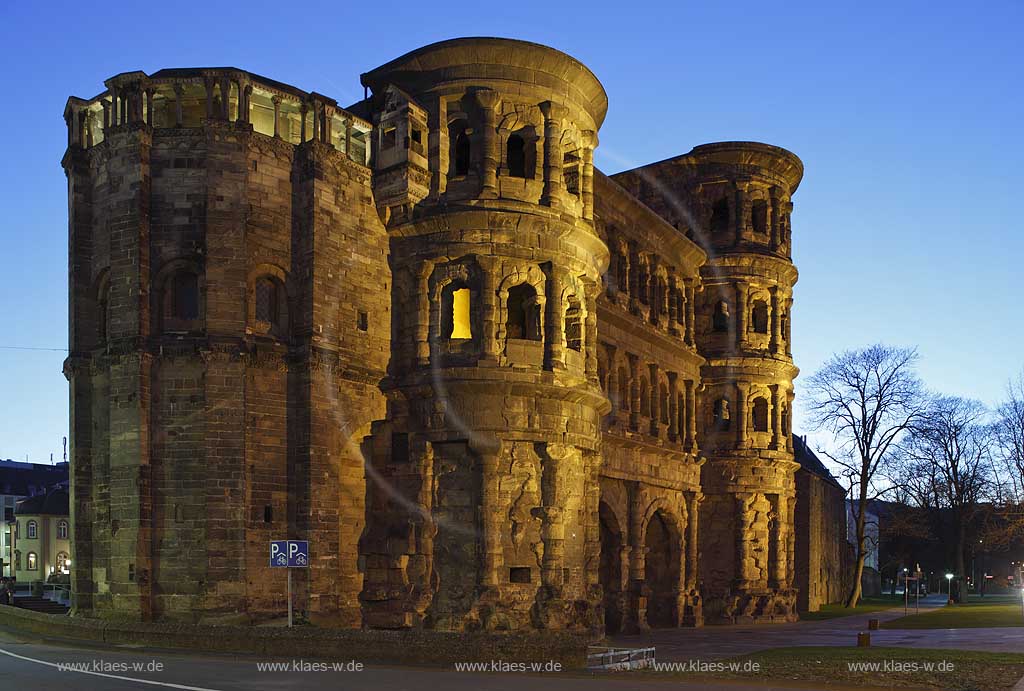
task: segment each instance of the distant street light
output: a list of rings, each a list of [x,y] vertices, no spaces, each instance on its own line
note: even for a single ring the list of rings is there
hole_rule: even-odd
[[[951,573],[947,573],[945,576],[947,580],[947,589],[948,599],[947,604],[952,604],[953,602],[951,591],[951,581],[955,575]]]

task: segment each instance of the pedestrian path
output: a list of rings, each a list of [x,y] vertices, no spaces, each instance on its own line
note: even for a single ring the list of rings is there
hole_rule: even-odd
[[[855,646],[858,632],[868,631],[868,620],[890,621],[905,615],[904,607],[825,620],[779,624],[707,626],[700,628],[658,629],[635,635],[618,635],[611,638],[612,645],[627,647],[655,646],[659,661],[711,660],[739,656],[771,648],[799,646]],[[884,629],[871,632],[872,646],[950,649],[998,652],[1024,653],[1024,627],[1000,627],[994,628],[936,629]],[[945,606],[946,596],[933,595],[919,601],[921,612]],[[915,608],[911,606],[908,613],[914,614]]]

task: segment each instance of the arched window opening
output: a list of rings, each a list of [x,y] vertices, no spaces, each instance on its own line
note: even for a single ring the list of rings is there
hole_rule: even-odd
[[[769,412],[768,401],[763,397],[759,397],[754,400],[752,412],[752,418],[753,428],[755,432],[767,432],[769,429],[769,420],[768,422]]]
[[[441,329],[441,336],[446,339],[472,339],[471,314],[471,289],[464,281],[455,281],[445,288],[442,295],[441,316],[442,320]]]
[[[37,522],[33,520],[29,521],[28,522],[26,527],[27,539],[37,539],[38,526]]]
[[[754,233],[762,235],[767,234],[768,226],[768,209],[767,202],[760,200],[754,202],[752,206],[752,226]]]
[[[511,134],[508,139],[507,146],[507,164],[510,177],[526,178],[526,157],[525,142],[522,136],[515,134]]]
[[[199,318],[199,294],[198,275],[188,271],[183,271],[174,275],[170,282],[170,316],[175,319],[184,320],[194,320]]]
[[[452,174],[457,177],[465,176],[469,174],[471,158],[471,145],[468,127],[464,121],[459,121],[450,125],[449,134],[451,145],[451,166]]]
[[[727,332],[729,328],[729,324],[730,316],[728,303],[724,301],[719,301],[716,305],[713,317],[713,330],[716,332]]]
[[[715,427],[720,430],[724,431],[729,429],[731,425],[729,402],[727,398],[721,398],[716,401],[714,406],[713,413]]]
[[[710,222],[712,234],[718,234],[727,232],[729,228],[729,207],[728,200],[724,198],[716,202],[712,208],[711,223]]]
[[[754,332],[761,334],[767,334],[769,327],[769,315],[767,303],[763,301],[755,301],[752,312],[752,328]]]
[[[66,574],[70,573],[70,558],[67,552],[62,551],[57,553],[55,561],[55,565],[56,569],[59,573]]]
[[[661,383],[659,389],[659,404],[660,422],[665,425],[669,425],[669,395],[668,388],[665,383]]]
[[[568,348],[578,352],[582,351],[582,315],[580,301],[574,296],[570,296],[568,300],[568,307],[566,311],[565,322],[565,331],[566,343]]]
[[[534,287],[525,283],[513,287],[509,290],[506,304],[507,310],[507,338],[514,339],[541,340],[540,325],[540,307]]]
[[[255,288],[255,302],[256,320],[263,322],[267,322],[273,324],[277,323],[279,316],[277,288],[275,282],[268,278],[264,277],[257,280]]]
[[[618,368],[617,381],[617,408],[623,411],[630,411],[631,383],[627,369],[623,366]]]
[[[646,417],[650,417],[651,412],[650,405],[650,387],[646,378],[641,377],[640,384],[640,415]]]
[[[69,526],[68,522],[64,520],[59,520],[57,527],[57,535],[58,539],[67,539],[68,537]]]
[[[36,552],[29,552],[27,555],[26,565],[26,569],[30,571],[38,570],[38,558]]]

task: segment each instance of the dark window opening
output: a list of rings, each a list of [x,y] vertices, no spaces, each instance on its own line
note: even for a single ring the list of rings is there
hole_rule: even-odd
[[[414,128],[411,133],[411,138],[413,143],[418,144],[422,144],[422,131]]]
[[[714,234],[727,232],[729,228],[729,207],[728,200],[723,198],[713,205],[711,219],[711,230]]]
[[[581,308],[579,300],[574,297],[570,297],[568,303],[565,320],[565,335],[568,348],[578,352],[582,351],[582,319]]]
[[[531,567],[509,567],[509,583],[527,584],[531,583],[532,578]]]
[[[199,318],[199,290],[197,274],[189,272],[181,272],[172,277],[170,315],[174,318],[184,320],[194,320]]]
[[[471,145],[469,136],[464,129],[459,129],[456,134],[453,141],[453,149],[454,171],[454,176],[464,176],[469,175],[471,155]]]
[[[396,432],[391,434],[391,442],[392,462],[396,464],[405,464],[409,462],[409,441],[407,433],[400,433]]]
[[[394,147],[397,142],[397,128],[389,128],[384,131],[382,135],[382,149],[386,150]]]
[[[517,134],[513,134],[509,136],[507,146],[507,163],[510,177],[526,178],[525,142],[521,136]]]
[[[767,335],[769,327],[769,314],[767,304],[763,301],[756,301],[752,311],[752,327],[754,332]]]
[[[753,428],[755,432],[767,432],[769,428],[769,424],[768,420],[769,414],[768,402],[764,397],[760,397],[754,400],[752,415]]]
[[[724,301],[721,301],[717,303],[713,317],[713,330],[716,332],[727,332],[729,327],[729,308],[728,303]]]
[[[540,306],[537,301],[536,291],[531,285],[523,283],[511,288],[508,293],[507,302],[507,338],[514,339],[541,340],[540,326]]]
[[[728,430],[731,424],[729,404],[728,399],[723,398],[716,401],[714,408],[714,422],[716,427],[720,430]]]
[[[258,321],[267,322],[272,324],[276,324],[278,320],[278,302],[277,287],[273,280],[266,278],[261,278],[257,280],[255,288],[255,316]]]
[[[135,567],[134,563],[129,563],[128,568],[128,580],[132,583],[135,579]]]
[[[364,311],[359,311],[357,315],[357,326],[359,330],[364,332],[368,330],[368,314]]]
[[[269,524],[273,522],[273,509],[271,505],[264,505],[263,518],[264,523]]]
[[[572,195],[579,196],[580,192],[580,162],[579,158],[575,152],[566,152],[563,158],[563,176],[565,188],[568,193]]]
[[[752,207],[752,223],[753,231],[758,234],[766,234],[768,227],[768,207],[766,201],[755,201]]]

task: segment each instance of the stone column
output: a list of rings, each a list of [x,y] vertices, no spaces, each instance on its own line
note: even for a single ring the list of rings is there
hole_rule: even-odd
[[[220,118],[225,121],[229,121],[230,105],[230,79],[227,77],[221,77],[219,82],[220,86],[221,102],[221,111]]]
[[[738,281],[735,285],[735,303],[736,346],[739,350],[745,348],[747,340],[747,299],[749,287],[747,283],[743,281]]]
[[[442,96],[436,96],[433,101],[433,108],[428,108],[428,165],[431,172],[431,195],[441,196],[446,190],[449,167],[449,147],[447,123],[447,101]]]
[[[586,313],[584,325],[584,333],[585,371],[588,380],[596,382],[598,373],[597,352],[598,343],[597,336],[597,295],[599,291],[598,283],[584,282],[584,288]]]
[[[658,374],[658,366],[655,364],[648,364],[650,382],[649,397],[650,421],[649,426],[651,435],[655,437],[660,436],[659,430],[660,418],[660,384]]]
[[[541,582],[546,587],[558,590],[563,585],[562,570],[564,562],[564,529],[563,518],[565,494],[565,479],[570,470],[573,448],[565,445],[548,443],[545,448],[547,457],[543,461],[541,488],[542,517],[541,536],[544,547],[542,562]]]
[[[737,243],[742,243],[751,239],[750,226],[749,222],[751,203],[748,192],[749,184],[743,181],[735,182],[735,211],[736,237]]]
[[[306,118],[308,110],[308,106],[306,102],[302,102],[300,108],[300,116],[301,120],[300,125],[300,143],[304,143],[306,140]]]
[[[151,88],[145,91],[146,97],[146,122],[150,127],[154,126],[153,120],[154,112],[154,106],[153,101],[155,90]]]
[[[695,291],[692,279],[686,279],[686,289],[685,338],[686,343],[691,346],[695,346]]]
[[[697,579],[699,571],[698,559],[699,515],[699,509],[700,499],[695,491],[688,494],[686,498],[688,519],[686,528],[687,532],[686,547],[688,566],[685,585],[686,589],[691,591],[697,589]]]
[[[632,383],[630,395],[631,400],[630,413],[630,429],[634,431],[639,431],[640,401],[640,368],[639,359],[635,356],[629,355],[629,361]]]
[[[496,110],[499,102],[499,94],[492,90],[479,90],[474,95],[481,110],[482,120],[482,143],[481,198],[494,198],[498,197],[497,180],[497,169],[499,158],[497,130],[497,114]]]
[[[696,446],[696,432],[697,428],[696,419],[695,382],[689,379],[685,381],[685,400],[686,434],[685,445],[688,450],[693,451]]]
[[[320,126],[321,104],[315,98],[311,103],[312,119],[312,141],[320,141]]]
[[[475,338],[479,338],[482,345],[483,356],[480,361],[492,364],[497,364],[499,350],[496,335],[496,327],[498,316],[498,308],[496,292],[496,258],[479,256],[477,260],[481,267],[482,276],[481,285],[481,316],[480,334],[473,334]]]
[[[111,127],[111,103],[107,100],[103,100],[101,103],[103,110],[103,129],[106,137],[107,130]]]
[[[779,244],[779,221],[780,217],[779,213],[780,209],[779,190],[778,186],[773,186],[770,190],[770,250],[777,251]]]
[[[791,337],[792,311],[793,299],[788,297],[785,301],[785,309],[787,318],[785,332],[782,336],[785,346],[785,352],[787,356],[791,356]]]
[[[544,117],[544,188],[540,203],[554,207],[561,207],[563,198],[563,179],[562,175],[563,157],[561,142],[561,121],[564,116],[564,107],[549,101],[540,104],[540,108]]]
[[[788,428],[785,432],[785,450],[791,453],[793,453],[792,434],[793,401],[796,393],[790,388],[786,393],[786,398],[787,404],[786,409],[789,417],[788,424],[789,422]]]
[[[777,588],[782,588],[786,585],[788,573],[787,559],[788,543],[788,531],[786,523],[788,516],[788,497],[780,493],[777,497],[775,522],[774,548],[776,556],[772,577]]]
[[[583,207],[583,217],[587,220],[593,220],[593,153],[597,143],[597,133],[590,130],[583,132],[581,188]]]
[[[777,450],[781,448],[782,435],[781,428],[781,414],[780,385],[776,384],[769,385],[771,396],[771,423],[772,437],[769,448],[771,450]]]
[[[280,110],[281,98],[276,95],[271,98],[274,110],[274,120],[273,137],[276,139],[280,139]]]
[[[215,80],[211,77],[204,79],[204,84],[206,95],[206,119],[213,119],[215,115],[213,105],[213,93],[215,84]]]
[[[770,352],[774,354],[778,352],[781,332],[781,318],[779,300],[779,290],[778,286],[772,286],[770,290],[770,310],[771,308],[770,342],[769,346]]]
[[[479,450],[481,464],[481,500],[480,505],[482,538],[482,567],[480,575],[481,583],[486,586],[497,586],[499,582],[499,570],[502,562],[500,502],[500,479],[499,475],[500,441],[497,446]]]
[[[346,157],[352,161],[351,146],[353,122],[351,117],[345,117],[343,121],[344,123],[344,144]]]
[[[628,282],[629,304],[629,309],[632,314],[639,314],[639,290],[640,286],[639,277],[640,273],[639,268],[639,253],[637,245],[634,240],[628,241],[629,263]]]
[[[670,441],[677,442],[680,440],[679,429],[679,415],[678,404],[677,383],[678,374],[674,372],[667,372],[669,391],[669,420],[668,437]]]
[[[175,95],[175,127],[179,128],[183,126],[183,86],[179,83],[174,83],[173,87]]]
[[[747,406],[747,398],[749,390],[749,384],[745,382],[736,382],[736,444],[738,449],[744,449],[749,448],[749,440],[747,430],[748,423]]]
[[[750,542],[748,538],[747,529],[751,522],[750,495],[746,493],[737,493],[736,498],[736,529],[735,533],[737,562],[735,570],[735,575],[738,587],[742,589],[746,587],[749,581],[749,571],[748,566],[750,555]]]
[[[240,94],[244,94],[244,106],[240,113],[240,119],[245,123],[250,123],[251,119],[251,96],[253,89],[252,84],[246,84],[243,89],[240,90]]]
[[[561,297],[568,281],[568,271],[561,265],[552,265],[547,274],[547,308],[545,317],[546,321],[544,349],[545,353],[545,368],[551,370],[560,370],[565,369],[565,351],[564,318],[566,306],[562,304]]]
[[[430,316],[432,312],[430,301],[430,276],[433,271],[434,265],[433,261],[427,260],[419,268],[417,279],[417,292],[418,308],[415,316],[416,364],[422,367],[429,365],[431,352],[430,343]]]

